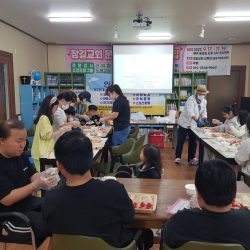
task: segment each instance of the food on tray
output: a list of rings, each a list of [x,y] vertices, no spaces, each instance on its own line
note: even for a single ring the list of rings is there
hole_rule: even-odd
[[[91,138],[92,143],[100,143],[102,141],[101,138],[95,137],[93,138]]]
[[[137,193],[130,192],[128,193],[130,198],[133,202],[133,205],[135,209],[135,211],[145,213],[149,213],[155,211],[156,207],[157,199],[157,195],[155,194],[153,194]]]
[[[232,203],[232,208],[241,208],[243,207],[250,208],[250,194],[246,193],[237,193],[235,200]]]

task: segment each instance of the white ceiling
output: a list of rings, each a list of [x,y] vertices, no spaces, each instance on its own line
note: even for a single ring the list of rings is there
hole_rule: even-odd
[[[149,32],[167,32],[172,34],[173,38],[167,42],[174,43],[197,44],[246,43],[250,42],[250,22],[222,23],[215,22],[213,18],[217,13],[224,12],[250,12],[250,0],[0,0],[0,19],[18,28],[47,43],[68,44],[97,44],[120,43],[142,43],[136,38],[140,31],[133,28],[132,23],[139,11],[152,20],[152,28]],[[89,23],[50,23],[47,18],[50,14],[61,12],[88,12],[94,17],[93,21]],[[202,23],[206,25],[205,30],[205,38],[203,39],[198,36],[200,32]],[[118,26],[119,39],[114,41],[114,25]],[[237,41],[228,41],[227,37],[237,37]]]

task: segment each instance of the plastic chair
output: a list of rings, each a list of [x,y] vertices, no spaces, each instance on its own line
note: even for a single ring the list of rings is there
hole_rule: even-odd
[[[140,158],[140,154],[143,147],[143,145],[141,145],[139,146],[130,153],[128,154],[123,154],[122,157],[123,164],[136,164],[141,162]]]
[[[114,169],[115,161],[118,157],[119,159],[119,161],[122,162],[121,159],[121,155],[124,154],[128,153],[133,147],[134,149],[135,140],[131,138],[128,138],[123,144],[115,146],[111,148],[111,159],[110,172],[112,173]]]
[[[1,220],[0,227],[0,242],[3,242],[4,249],[8,249],[6,247],[11,245],[11,243],[18,244],[22,244],[23,248],[27,249],[32,247],[33,250],[37,250],[36,245],[34,232],[33,232],[29,218],[25,215],[19,212],[7,212],[5,213],[0,213],[0,222]],[[18,225],[17,227],[17,220],[20,225],[20,222],[22,226]]]
[[[245,248],[241,245],[237,244],[219,243],[197,242],[199,241],[190,241],[183,244],[183,245],[177,248],[171,248],[164,243],[163,244],[163,249],[161,250],[174,250],[172,249],[179,250],[244,250]]]
[[[134,239],[128,246],[121,248],[117,248],[110,245],[100,238],[94,237],[90,237],[78,235],[65,235],[56,234],[52,235],[52,244],[53,250],[81,250],[86,249],[86,250],[90,249],[111,250],[136,250],[136,243]]]
[[[131,138],[136,139],[138,135],[139,131],[139,126],[137,125],[134,130],[134,132],[129,134],[128,137],[129,138]]]

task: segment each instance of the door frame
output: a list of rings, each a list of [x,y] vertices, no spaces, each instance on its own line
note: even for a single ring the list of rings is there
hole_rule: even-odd
[[[239,85],[239,89],[238,93],[237,102],[238,109],[240,108],[241,104],[241,96],[242,98],[245,94],[245,87],[246,71],[246,67],[245,65],[241,65],[239,66],[231,66],[231,71],[238,71],[240,72]]]
[[[11,119],[15,119],[16,118],[15,101],[15,93],[14,80],[13,61],[13,55],[10,53],[3,51],[0,50],[0,62],[1,64],[5,64],[7,67],[7,85],[4,86],[8,88],[7,94],[8,92],[8,103],[5,104],[9,106],[9,115]]]

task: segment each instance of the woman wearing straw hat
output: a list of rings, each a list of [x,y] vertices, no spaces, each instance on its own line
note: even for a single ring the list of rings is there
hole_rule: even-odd
[[[190,128],[200,127],[204,124],[205,126],[209,126],[209,123],[207,119],[207,107],[206,109],[207,103],[205,97],[209,92],[205,85],[198,85],[195,91],[195,95],[190,96],[187,100],[185,104],[184,110],[182,111],[178,121],[178,125],[179,125],[177,142],[175,163],[179,164],[181,161],[181,156],[185,139],[188,133],[189,138],[188,153],[188,162],[192,165],[198,165],[198,160],[195,156],[197,144],[196,143],[196,139]]]

